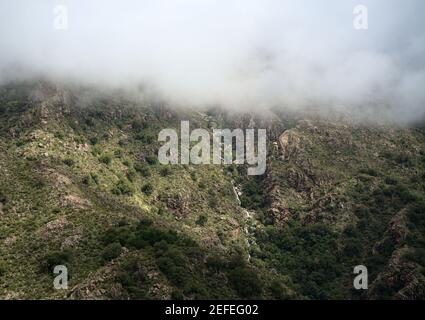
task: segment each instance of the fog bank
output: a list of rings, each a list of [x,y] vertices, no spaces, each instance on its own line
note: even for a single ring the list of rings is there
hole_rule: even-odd
[[[366,0],[361,2],[349,0],[229,0],[146,0],[136,1],[76,0],[62,1],[0,0],[0,82],[42,76],[54,81],[73,81],[80,84],[108,86],[139,91],[150,95],[154,94],[173,104],[194,107],[216,104],[234,110],[263,110],[276,107],[294,110],[338,111],[351,114],[358,118],[383,117],[402,122],[414,121],[424,116],[425,107],[425,2],[421,0]],[[368,8],[368,30],[358,30],[353,27],[353,8],[360,4]],[[63,20],[57,20],[66,12],[67,28],[57,28]]]

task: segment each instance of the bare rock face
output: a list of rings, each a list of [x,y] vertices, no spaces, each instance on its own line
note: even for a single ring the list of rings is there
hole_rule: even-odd
[[[303,132],[305,126],[311,127],[310,122],[304,121],[295,128],[284,131],[278,138],[278,143],[273,146],[273,152],[276,159],[279,159],[279,163],[269,167],[265,183],[267,190],[265,193],[269,208],[267,213],[276,226],[281,226],[287,221],[295,216],[293,206],[296,201],[301,202],[308,198],[311,193],[311,189],[315,186],[316,181],[312,165],[309,160],[305,155],[305,148],[309,148],[310,144],[307,137]],[[292,204],[285,199],[292,199]]]
[[[62,249],[69,248],[76,246],[81,240],[83,236],[82,233],[83,232],[79,229],[75,229],[75,234],[69,236],[64,239],[61,245],[61,247]]]
[[[311,178],[312,174],[309,172],[309,168],[307,167],[301,167],[303,168],[292,169],[294,168],[289,169],[285,174],[285,177],[290,186],[292,187],[299,192],[307,192],[312,188],[313,184],[313,182]]]
[[[297,155],[300,151],[301,143],[301,137],[297,129],[286,130],[279,138],[279,140],[281,151],[281,159],[284,160],[288,160],[297,156]]]
[[[18,237],[16,236],[9,236],[11,237],[7,237],[3,242],[4,245],[8,247],[9,246],[13,246],[11,245],[15,244],[18,239]]]
[[[382,273],[380,273],[369,289],[368,298],[371,299],[381,299],[383,294],[388,288],[392,289],[396,288],[396,294],[392,297],[387,298],[401,299],[403,300],[424,299],[425,297],[425,278],[421,271],[421,267],[417,264],[413,262],[407,262],[403,260],[403,256],[411,250],[406,246],[393,252],[388,264]]]
[[[110,298],[111,299],[117,299],[122,297],[122,288],[121,284],[117,283],[111,288],[107,290],[104,288],[104,284],[110,281],[115,275],[116,270],[116,266],[114,262],[111,262],[110,264],[97,271],[93,274],[83,283],[77,285],[70,290],[69,297],[72,299],[87,299],[91,300],[104,299]]]
[[[373,250],[375,254],[381,253],[384,247],[387,242],[391,242],[392,244],[397,245],[401,243],[401,242],[405,240],[409,232],[407,225],[406,209],[403,209],[394,216],[391,220],[382,240],[376,243]]]
[[[290,220],[293,215],[293,211],[289,208],[283,207],[276,207],[276,206],[269,209],[268,213],[269,217],[271,217],[273,222],[276,226],[281,227],[289,220]]]
[[[76,208],[81,209],[85,209],[91,206],[91,202],[88,200],[75,195],[66,195],[63,199],[63,206],[73,207]]]
[[[120,299],[127,298],[124,290],[122,284],[117,281],[117,275],[120,271],[120,264],[127,253],[123,253],[120,257],[110,262],[105,266],[93,273],[89,275],[85,281],[72,287],[67,296],[72,299],[87,299],[91,300]],[[151,266],[138,261],[132,268],[132,276],[135,281],[140,281],[148,287],[148,295],[155,299],[169,299],[171,294],[171,288],[164,283],[160,273],[156,269]]]
[[[44,239],[49,239],[53,238],[62,232],[67,228],[71,226],[70,222],[64,217],[62,217],[55,220],[48,222],[46,225],[39,229],[40,236]]]
[[[46,174],[48,178],[51,183],[55,188],[56,189],[61,192],[66,192],[66,191],[72,183],[71,179],[64,175],[52,169],[48,169]]]
[[[372,285],[368,297],[372,299],[380,299],[387,289],[391,289],[392,292],[397,292],[389,298],[406,300],[419,299],[425,299],[425,278],[422,271],[422,267],[416,263],[403,258],[414,251],[406,245],[400,248],[409,233],[407,222],[407,210],[403,209],[395,215],[390,221],[382,240],[376,243],[372,251],[376,255],[382,254],[385,246],[389,243],[399,248],[394,251],[385,268],[378,276]]]
[[[186,217],[189,211],[189,200],[188,196],[178,193],[172,194],[166,193],[159,196],[159,200],[163,202],[164,202],[168,209],[169,209],[173,212],[177,219],[180,219]]]

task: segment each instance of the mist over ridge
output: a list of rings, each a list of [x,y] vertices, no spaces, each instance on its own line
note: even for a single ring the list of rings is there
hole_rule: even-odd
[[[15,80],[25,80],[40,76],[55,82],[66,82],[122,89],[160,98],[172,104],[191,107],[217,105],[236,111],[254,110],[261,112],[274,108],[302,111],[310,110],[325,114],[333,111],[350,114],[353,118],[411,122],[423,117],[425,109],[425,21],[421,15],[425,8],[425,3],[420,0],[395,1],[367,0],[362,2],[368,9],[369,30],[356,30],[353,26],[353,8],[360,3],[356,1],[293,1],[289,0],[277,1],[194,1],[98,1],[12,1],[0,0],[0,83]],[[68,30],[58,30],[53,27],[55,17],[54,8],[59,5],[67,6]]]

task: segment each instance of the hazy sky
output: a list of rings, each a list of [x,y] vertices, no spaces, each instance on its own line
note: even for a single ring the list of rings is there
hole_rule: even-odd
[[[395,119],[403,121],[415,119],[423,115],[425,108],[425,1],[421,0],[257,0],[140,0],[136,1],[80,0],[0,0],[0,81],[43,75],[56,80],[70,79],[83,84],[99,84],[127,88],[137,87],[141,85],[173,103],[193,106],[217,103],[232,109],[254,108],[258,110],[276,106],[284,108],[311,108],[352,111],[361,117],[378,110]],[[368,8],[369,30],[355,30],[353,8],[360,4]],[[68,26],[67,30],[55,29],[59,12],[53,10],[58,5],[66,5]]]

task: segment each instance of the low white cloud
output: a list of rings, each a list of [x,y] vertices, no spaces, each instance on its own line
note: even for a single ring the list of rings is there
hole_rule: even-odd
[[[353,26],[353,8],[360,3],[350,0],[228,0],[143,0],[139,1],[73,0],[66,1],[52,0],[0,0],[0,80],[5,81],[28,78],[41,75],[56,81],[72,80],[82,84],[92,84],[132,89],[143,87],[175,105],[201,106],[215,104],[237,110],[252,109],[261,111],[266,108],[277,107],[297,110],[340,111],[360,118],[379,113],[392,120],[411,121],[423,116],[425,107],[425,26],[423,15],[425,4],[422,0],[366,0],[361,3],[368,8],[368,30],[356,30]],[[55,28],[55,6],[66,6],[68,15],[66,30]]]

